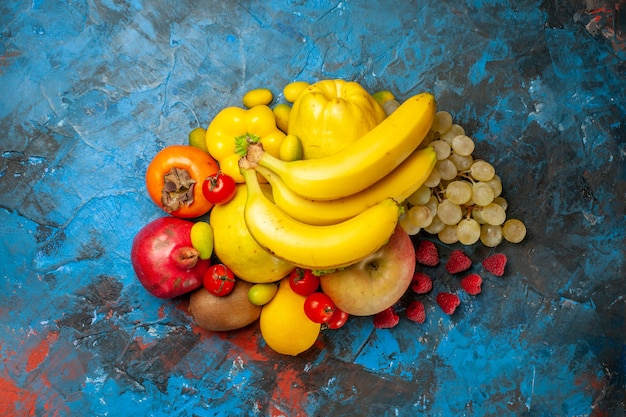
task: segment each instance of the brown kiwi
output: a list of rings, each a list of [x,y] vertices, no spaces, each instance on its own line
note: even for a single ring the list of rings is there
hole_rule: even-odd
[[[210,293],[203,287],[193,292],[190,297],[188,310],[197,325],[207,330],[214,331],[226,331],[233,330],[244,327],[252,323],[259,318],[262,308],[251,303],[248,298],[248,291],[253,284],[242,280],[237,280],[232,292],[225,296],[216,296]]]

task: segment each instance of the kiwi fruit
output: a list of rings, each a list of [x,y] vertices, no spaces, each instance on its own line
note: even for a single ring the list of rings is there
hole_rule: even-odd
[[[227,296],[216,296],[207,291],[204,287],[194,291],[190,296],[188,311],[197,325],[207,330],[214,331],[228,331],[238,329],[246,326],[254,322],[259,318],[262,308],[251,303],[248,298],[248,291],[253,284],[242,280],[237,280],[233,290]]]

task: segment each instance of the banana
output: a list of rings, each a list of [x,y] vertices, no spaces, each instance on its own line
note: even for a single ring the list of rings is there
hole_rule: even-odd
[[[391,198],[386,199],[344,222],[333,225],[319,226],[311,225],[295,220],[280,209],[263,194],[254,169],[242,166],[242,173],[247,184],[248,192],[244,213],[244,219],[251,235],[262,247],[275,256],[302,268],[318,270],[326,270],[344,267],[355,263],[373,253],[385,244],[396,228],[400,211],[399,205]]]
[[[433,95],[429,93],[421,93],[406,100],[390,115],[370,131],[339,152],[323,158],[299,160],[287,162],[274,157],[263,150],[261,145],[255,144],[249,146],[246,158],[255,168],[257,164],[273,171],[293,190],[305,198],[316,200],[331,200],[351,195],[368,187],[387,175],[415,150],[430,130],[436,110],[436,103]]]
[[[339,223],[357,215],[361,212],[387,198],[392,198],[398,202],[402,202],[421,186],[429,176],[436,162],[436,153],[432,147],[427,147],[415,151],[389,174],[368,188],[350,196],[338,199],[321,201],[308,199],[303,197],[291,190],[279,176],[267,168],[259,166],[255,169],[271,184],[274,203],[288,215],[302,222],[314,225],[327,225]]]

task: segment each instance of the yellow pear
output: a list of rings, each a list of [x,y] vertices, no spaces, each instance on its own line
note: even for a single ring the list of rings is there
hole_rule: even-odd
[[[294,292],[289,284],[288,277],[280,281],[278,290],[274,297],[263,307],[260,317],[260,330],[263,338],[268,346],[277,353],[295,356],[307,350],[314,344],[318,337],[321,329],[321,324],[312,322],[304,312],[305,297]]]
[[[277,281],[289,274],[295,267],[291,264],[284,261],[272,255],[261,247],[250,234],[244,221],[244,211],[247,195],[247,188],[245,184],[238,184],[235,196],[227,203],[214,206],[210,214],[210,224],[213,230],[214,242],[213,251],[220,261],[230,268],[238,278],[253,283],[264,283]],[[268,188],[267,184],[261,186]]]

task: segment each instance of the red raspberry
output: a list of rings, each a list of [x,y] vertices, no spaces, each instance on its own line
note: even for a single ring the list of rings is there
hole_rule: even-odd
[[[451,315],[456,311],[456,307],[460,305],[460,299],[458,295],[451,293],[443,292],[436,295],[436,301],[445,314]]]
[[[375,327],[380,329],[391,328],[395,327],[399,322],[399,317],[396,313],[393,307],[390,307],[374,315],[373,322]]]
[[[470,258],[462,251],[457,249],[452,252],[449,259],[446,264],[446,268],[450,274],[454,274],[465,271],[471,267],[472,263]]]
[[[483,267],[492,274],[496,276],[502,276],[504,273],[505,266],[507,262],[507,256],[501,253],[497,253],[486,258],[482,262]]]
[[[407,306],[406,311],[407,318],[417,323],[424,323],[426,316],[425,312],[425,308],[422,302],[416,300],[413,301]]]
[[[478,295],[481,291],[482,278],[477,274],[469,274],[461,280],[461,286],[468,294],[473,295]]]
[[[425,294],[432,290],[433,285],[432,280],[430,276],[424,273],[420,272],[416,272],[413,276],[411,284],[411,288],[415,293],[420,294]]]
[[[438,251],[434,243],[430,241],[424,240],[419,242],[416,249],[416,261],[421,264],[428,266],[436,266],[439,262],[439,258]]]

